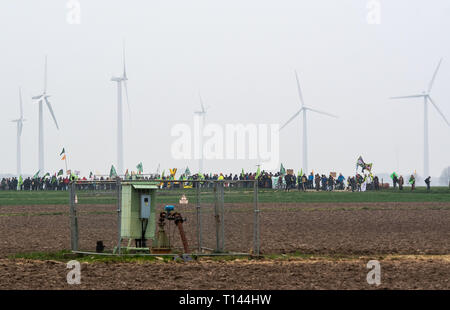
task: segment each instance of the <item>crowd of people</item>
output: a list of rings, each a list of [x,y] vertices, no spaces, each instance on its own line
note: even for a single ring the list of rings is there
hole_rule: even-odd
[[[0,183],[0,190],[25,190],[29,191],[44,190],[67,190],[70,182],[70,177],[64,177],[54,178],[56,177],[48,178],[33,178],[29,177],[21,181],[15,177],[10,178],[3,178]]]
[[[378,177],[371,174],[358,174],[345,178],[341,173],[338,175],[331,173],[327,175],[312,172],[308,175],[299,173],[297,176],[292,173],[276,173],[261,171],[263,172],[234,174],[196,174],[192,175],[183,173],[177,178],[173,175],[167,176],[155,174],[156,175],[138,175],[123,177],[126,179],[133,179],[138,178],[148,180],[155,179],[164,180],[160,182],[161,189],[170,188],[193,187],[197,186],[198,182],[188,182],[191,181],[206,181],[200,183],[202,187],[208,186],[213,187],[212,181],[224,181],[226,186],[235,187],[253,187],[255,178],[259,188],[281,189],[287,191],[295,189],[304,191],[308,190],[323,191],[345,190],[354,192],[358,191],[375,190],[380,190],[380,182]],[[99,185],[105,181],[114,181],[118,177],[102,177],[90,176],[90,178],[73,176],[61,176],[57,177],[56,174],[51,177],[49,175],[42,177],[19,179],[15,177],[9,178],[3,178],[0,183],[0,190],[23,190],[27,191],[44,190],[50,190],[61,191],[68,190],[69,184],[73,181],[78,182],[84,189],[96,189],[99,187],[93,184],[98,181]],[[393,174],[392,179],[393,187],[403,191],[405,181],[403,177]],[[408,182],[411,186],[411,190],[415,190],[415,175],[410,175]],[[115,188],[114,182],[108,185],[101,185],[102,189],[111,189]],[[428,191],[430,188],[431,178],[429,176],[425,181]],[[92,181],[89,184],[84,181]]]

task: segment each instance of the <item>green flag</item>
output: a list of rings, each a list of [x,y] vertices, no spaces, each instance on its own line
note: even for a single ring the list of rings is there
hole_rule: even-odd
[[[138,171],[138,172],[140,175],[143,171],[143,165],[141,161],[136,167]]]
[[[45,179],[50,176],[50,173],[46,173],[43,177]]]
[[[390,175],[391,179],[394,179],[394,176],[398,176],[397,177],[399,176],[395,173],[397,172],[394,172]]]
[[[191,174],[191,173],[188,167],[187,167],[184,174],[186,175],[184,176],[190,176]]]
[[[243,179],[245,174],[244,171],[244,170],[242,167],[241,176]]]
[[[63,148],[61,153],[60,154],[61,157],[64,153],[65,155],[65,148]]]
[[[281,164],[280,171],[280,175],[284,176],[286,173],[286,171],[283,165],[284,164]]]
[[[57,175],[58,176],[64,175],[62,174],[64,173],[63,169],[60,169]]]
[[[114,165],[112,165],[110,171],[110,178],[117,177],[116,169],[115,169]]]
[[[91,172],[90,171],[89,178],[91,179],[93,177],[93,173]]]
[[[258,167],[255,178],[256,179],[260,176],[261,172],[260,170],[260,166],[258,166]]]
[[[161,178],[164,178],[165,172],[165,170],[163,170],[162,173]]]
[[[33,179],[35,179],[39,178],[40,169],[33,177]]]
[[[205,178],[203,174],[201,173],[198,174],[200,180],[204,180]]]

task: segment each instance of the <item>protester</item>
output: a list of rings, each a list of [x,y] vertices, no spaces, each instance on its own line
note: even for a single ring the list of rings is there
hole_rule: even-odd
[[[403,186],[404,182],[403,176],[400,176],[398,180],[399,190],[403,190]]]
[[[429,177],[425,179],[425,182],[427,187],[427,191],[430,191],[431,187],[430,189],[431,177],[432,176],[427,176]]]
[[[412,192],[415,188],[415,178],[413,174],[410,176],[409,182],[411,185],[411,190]]]

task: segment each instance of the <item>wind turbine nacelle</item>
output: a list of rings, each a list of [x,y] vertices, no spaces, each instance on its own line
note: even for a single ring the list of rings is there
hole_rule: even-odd
[[[121,82],[123,79],[120,77],[113,77],[112,76],[111,81],[117,82]]]
[[[44,94],[43,94],[41,95],[40,95],[32,97],[33,100],[38,100],[44,97]]]

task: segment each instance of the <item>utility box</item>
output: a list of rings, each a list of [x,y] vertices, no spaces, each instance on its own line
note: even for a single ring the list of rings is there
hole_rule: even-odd
[[[141,201],[140,206],[140,219],[148,219],[150,218],[151,210],[151,195],[145,194],[141,194],[140,197]]]
[[[156,228],[156,192],[158,188],[158,182],[122,182],[121,223],[121,239],[141,239],[144,230],[145,238],[154,240]]]

